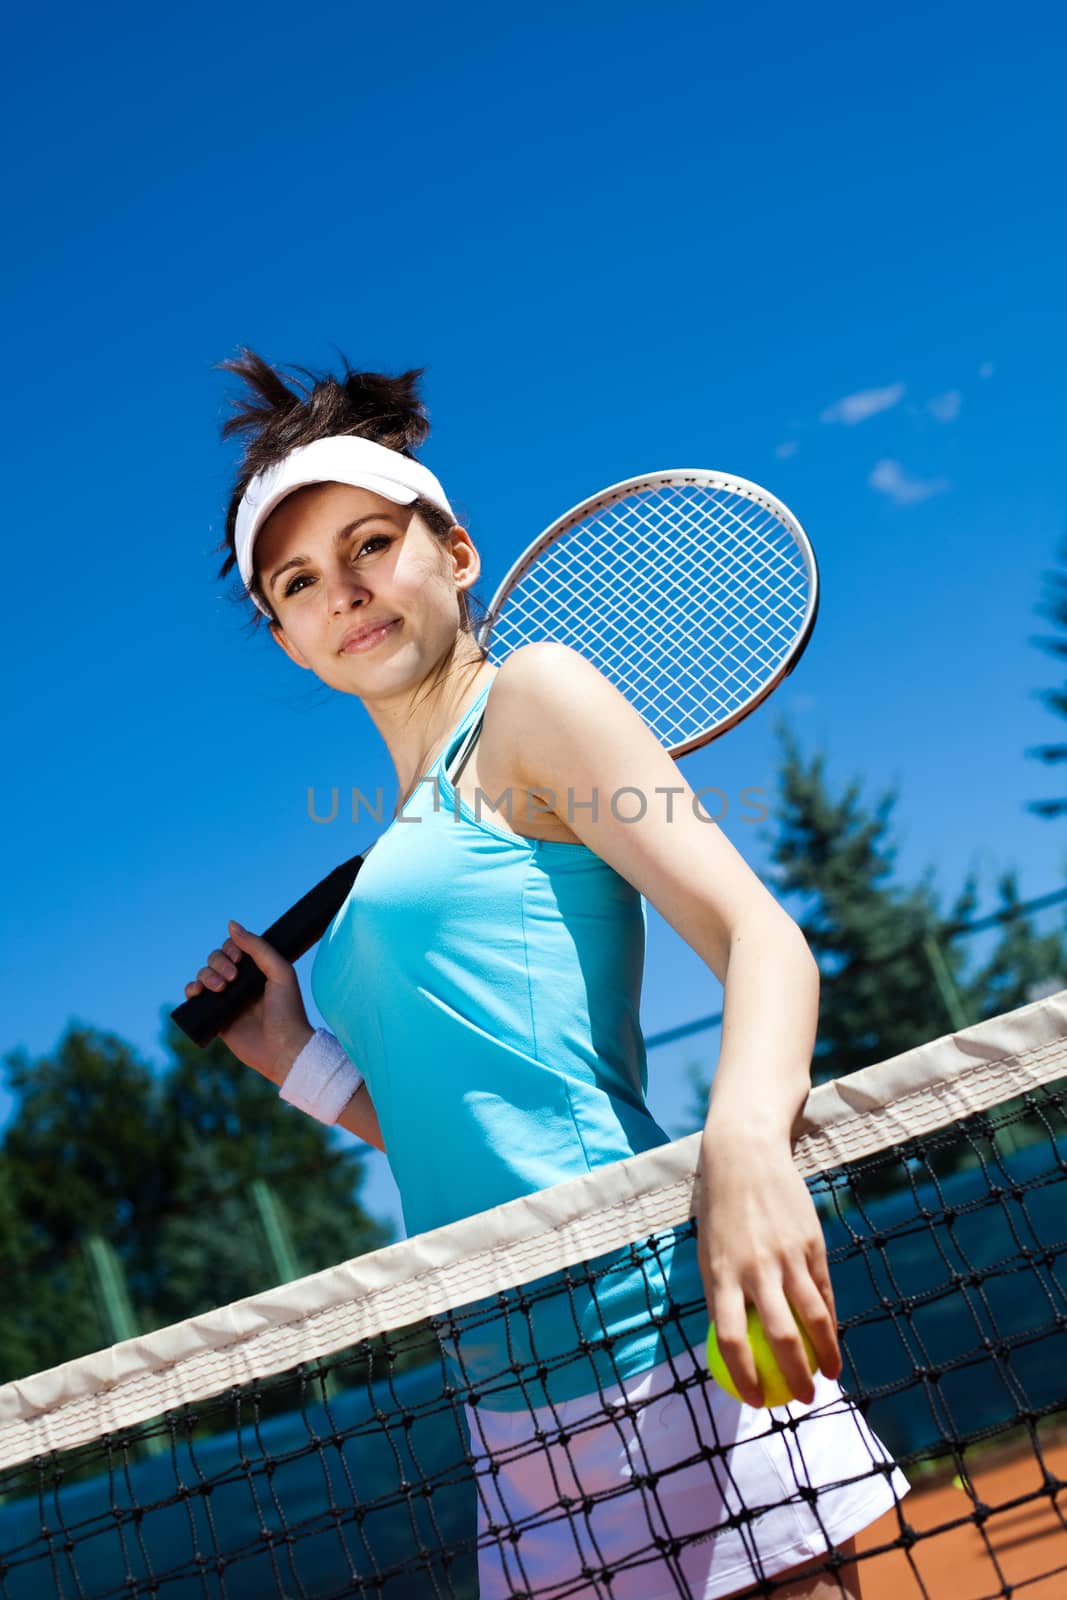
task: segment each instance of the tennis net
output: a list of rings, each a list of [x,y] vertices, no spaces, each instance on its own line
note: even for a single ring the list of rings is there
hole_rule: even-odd
[[[702,1368],[706,1310],[693,1269],[699,1134],[196,1318],[0,1388],[0,1596],[227,1600],[343,1596],[655,1600],[706,1594],[773,1595],[800,1561],[822,1562],[832,1584],[859,1570],[865,1600],[958,1600],[1067,1594],[1067,990],[812,1090],[793,1150],[824,1223],[845,1365],[839,1387],[819,1377],[814,1402],[758,1410],[730,1405]],[[640,1316],[626,1321],[636,1282],[644,1295]]]

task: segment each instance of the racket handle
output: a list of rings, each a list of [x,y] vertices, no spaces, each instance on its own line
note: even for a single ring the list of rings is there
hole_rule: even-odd
[[[319,882],[264,932],[262,937],[292,964],[320,939],[348,896],[363,861],[363,855],[356,855]],[[221,992],[206,990],[181,1004],[170,1013],[172,1019],[198,1047],[203,1048],[237,1019],[263,992],[267,980],[249,954],[244,951],[237,964],[237,977]]]

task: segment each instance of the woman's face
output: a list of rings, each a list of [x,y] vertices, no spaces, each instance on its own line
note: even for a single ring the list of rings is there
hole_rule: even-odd
[[[452,646],[460,626],[458,590],[470,588],[480,573],[479,557],[465,530],[453,527],[450,546],[441,544],[412,510],[364,489],[333,483],[308,486],[287,496],[265,522],[255,541],[255,567],[278,621],[272,632],[289,657],[334,688],[372,700],[418,686]]]

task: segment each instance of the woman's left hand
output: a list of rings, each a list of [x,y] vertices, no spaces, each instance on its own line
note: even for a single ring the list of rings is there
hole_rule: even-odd
[[[747,1306],[756,1307],[771,1349],[796,1399],[808,1404],[814,1395],[811,1371],[793,1312],[802,1321],[817,1353],[820,1370],[833,1380],[842,1372],[834,1299],[819,1214],[786,1142],[747,1134],[744,1128],[707,1127],[701,1146],[700,1209],[698,1215],[698,1258],[709,1310],[723,1359],[745,1403],[761,1407],[763,1396],[747,1334]]]

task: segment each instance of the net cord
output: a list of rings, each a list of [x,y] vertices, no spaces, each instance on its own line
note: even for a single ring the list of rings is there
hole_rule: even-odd
[[[325,1357],[366,1339],[616,1249],[690,1220],[698,1212],[698,1170],[701,1136],[699,1132],[563,1183],[209,1312],[0,1387],[0,1469],[148,1420],[179,1405],[208,1399],[233,1387]],[[1067,1076],[1067,989],[812,1089],[795,1128],[794,1159],[802,1176],[810,1177],[950,1124]]]

